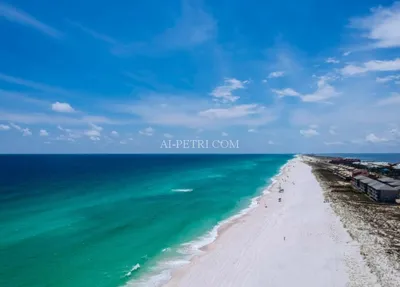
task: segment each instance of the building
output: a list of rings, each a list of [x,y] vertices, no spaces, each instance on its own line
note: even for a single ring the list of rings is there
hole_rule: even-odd
[[[331,160],[330,159],[329,163],[334,164],[351,164],[355,162],[360,162],[360,159],[344,158],[335,158]]]
[[[368,184],[368,188],[367,195],[371,198],[376,201],[383,202],[394,203],[398,197],[399,195],[399,190],[392,187],[388,185],[378,181],[371,182],[373,183]]]
[[[391,203],[396,202],[396,199],[398,199],[400,194],[400,180],[398,180],[386,177],[375,179],[370,178],[363,175],[360,175],[353,177],[352,182],[353,187],[360,191],[364,193],[372,199],[379,202],[386,202]]]
[[[368,185],[373,183],[377,181],[371,178],[366,177],[360,180],[360,188],[359,188],[361,192],[367,193],[368,191]]]

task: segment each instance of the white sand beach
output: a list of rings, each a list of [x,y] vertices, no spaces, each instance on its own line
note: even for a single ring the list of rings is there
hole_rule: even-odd
[[[233,286],[259,287],[298,286],[316,287],[341,286],[380,286],[377,282],[376,277],[372,275],[361,255],[359,246],[348,234],[339,219],[332,210],[329,203],[324,202],[323,193],[319,184],[311,171],[311,167],[296,158],[287,165],[268,194],[261,197],[258,206],[233,224],[221,228],[219,238],[206,248],[203,254],[193,259],[191,263],[174,272],[172,278],[165,286],[199,287],[212,286],[224,287]],[[283,194],[278,191],[280,185],[284,190]]]

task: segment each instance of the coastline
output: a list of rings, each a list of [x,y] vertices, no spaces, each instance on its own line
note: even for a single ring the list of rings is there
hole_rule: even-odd
[[[260,196],[255,198],[256,205],[245,213],[229,220],[226,225],[220,225],[217,230],[217,239],[202,247],[203,252],[191,258],[189,263],[175,269],[172,273],[172,278],[164,286],[263,286],[267,284],[271,286],[293,286],[300,282],[305,286],[380,286],[366,265],[360,253],[360,248],[353,241],[331,208],[323,200],[322,189],[311,171],[311,167],[305,164],[298,156],[287,162]],[[308,185],[312,184],[311,192],[318,198],[310,198],[310,207],[304,196],[295,190],[305,188],[304,184]],[[280,184],[284,189],[284,194],[277,191]],[[318,209],[316,213],[311,208],[311,203]],[[301,213],[305,213],[308,220],[302,219]],[[312,260],[307,264],[302,264],[307,258]],[[286,275],[295,274],[296,279]],[[281,196],[282,202],[277,201]]]
[[[161,259],[153,269],[155,271],[144,274],[144,276],[134,280],[128,281],[124,286],[129,287],[133,286],[138,287],[142,286],[145,287],[150,286],[154,287],[169,286],[170,282],[188,266],[189,266],[195,262],[213,248],[214,243],[229,229],[239,223],[259,206],[262,199],[266,196],[271,193],[272,189],[276,188],[280,178],[284,175],[286,170],[291,163],[299,157],[296,155],[280,167],[276,174],[266,181],[266,184],[260,188],[260,192],[250,200],[250,203],[245,207],[235,212],[230,216],[220,222],[209,231],[202,236],[181,245],[181,247],[177,254],[176,254],[171,257]]]
[[[400,286],[400,206],[396,204],[390,204],[377,202],[372,200],[364,194],[357,191],[348,183],[328,169],[324,162],[314,158],[306,160],[312,168],[315,175],[323,188],[324,196],[331,204],[332,208],[340,218],[343,224],[350,235],[357,243],[365,260],[372,271],[377,277],[382,286],[393,287]]]

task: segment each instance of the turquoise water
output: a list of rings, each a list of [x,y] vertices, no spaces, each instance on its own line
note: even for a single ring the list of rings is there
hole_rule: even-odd
[[[0,286],[21,287],[43,287],[48,286],[67,287],[109,287],[122,286],[167,270],[171,267],[161,262],[174,264],[200,247],[203,236],[221,221],[249,205],[251,198],[260,193],[291,155],[78,155],[21,155],[17,156],[0,156]]]

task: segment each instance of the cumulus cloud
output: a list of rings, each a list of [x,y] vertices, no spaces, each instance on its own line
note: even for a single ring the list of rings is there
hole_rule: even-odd
[[[373,60],[366,62],[361,65],[356,65],[350,64],[341,69],[341,74],[345,76],[351,76],[365,73],[370,72],[374,72],[395,71],[399,71],[400,69],[400,58],[397,58],[393,60],[380,61],[382,60]]]
[[[330,57],[325,60],[326,63],[330,63],[335,64],[340,63],[340,61],[332,57]]]
[[[258,131],[255,129],[248,129],[248,132],[251,133],[255,133]]]
[[[152,136],[154,134],[155,130],[151,127],[148,127],[144,129],[139,131],[139,134],[147,136]]]
[[[327,102],[328,99],[338,96],[340,93],[336,91],[335,87],[334,87],[328,83],[326,78],[322,77],[318,80],[317,84],[317,88],[313,93],[307,94],[301,94],[291,88],[287,88],[280,90],[271,90],[280,97],[290,96],[294,97],[298,97],[304,102]]]
[[[373,133],[369,133],[371,134],[368,134],[365,138],[366,141],[372,143],[379,143],[386,142],[389,140],[385,138],[381,138],[377,136]]]
[[[248,81],[241,81],[234,78],[226,78],[223,85],[217,87],[211,92],[211,96],[213,96],[216,101],[220,101],[224,103],[233,102],[237,101],[240,97],[239,96],[235,96],[231,93],[236,90],[240,89],[244,89],[246,83],[247,85]]]
[[[173,136],[172,135],[168,133],[164,133],[164,137],[169,138],[173,138]]]
[[[84,131],[84,133],[86,136],[93,137],[98,137],[102,134],[97,130],[93,130],[95,129],[91,130],[88,130]]]
[[[268,78],[276,78],[283,77],[285,73],[283,72],[285,71],[273,71],[275,72],[271,72],[268,76]]]
[[[10,126],[17,130],[21,132],[23,136],[31,136],[32,134],[32,133],[29,128],[23,128],[18,125],[14,124],[15,123],[10,123]]]
[[[101,132],[103,129],[101,126],[96,125],[92,123],[89,123],[89,126],[94,130]]]
[[[371,14],[365,17],[355,18],[351,20],[351,27],[362,30],[363,31],[362,36],[370,40],[371,42],[370,48],[391,48],[400,47],[400,2],[395,2],[392,6],[388,7],[379,7],[371,9]]]
[[[49,134],[46,130],[42,129],[41,129],[39,133],[40,136],[49,136]]]
[[[296,97],[301,96],[301,94],[291,88],[286,88],[281,90],[273,89],[272,88],[272,92],[276,94],[280,97],[288,96],[292,96]]]
[[[228,136],[228,133],[224,132],[222,132],[221,135],[224,136]]]
[[[74,108],[69,104],[67,103],[56,102],[52,104],[52,110],[56,112],[65,113],[71,113],[75,112]]]
[[[5,131],[10,130],[10,126],[2,124],[0,124],[0,131]]]
[[[116,131],[112,131],[110,134],[112,135],[110,136],[117,137],[119,136],[119,133]]]
[[[300,130],[300,134],[305,137],[310,137],[319,135],[319,133],[314,129],[310,128],[306,130]]]

